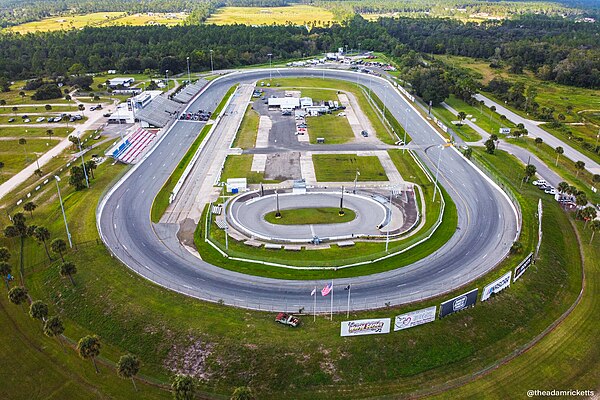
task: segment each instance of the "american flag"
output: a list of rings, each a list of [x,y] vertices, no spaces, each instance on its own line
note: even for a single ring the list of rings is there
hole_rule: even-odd
[[[316,288],[311,291],[311,296],[314,296],[316,293]]]
[[[332,283],[328,283],[321,291],[322,296],[327,296],[331,291],[333,287],[333,285]]]

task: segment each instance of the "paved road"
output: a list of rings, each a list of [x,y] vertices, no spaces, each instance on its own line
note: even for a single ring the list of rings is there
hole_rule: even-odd
[[[352,284],[352,309],[365,309],[405,303],[437,295],[459,287],[489,271],[507,254],[519,228],[516,211],[505,194],[452,147],[443,148],[444,139],[412,108],[407,111],[408,103],[388,82],[382,79],[346,71],[305,69],[275,69],[272,76],[302,76],[336,78],[370,85],[373,91],[382,99],[386,98],[389,109],[400,122],[406,121],[418,155],[432,171],[439,159],[441,183],[456,203],[459,223],[456,232],[449,241],[433,254],[409,266],[396,270],[360,277],[335,280],[335,292],[344,285]],[[172,224],[151,224],[149,216],[152,200],[193,139],[189,124],[175,123],[148,154],[115,185],[102,200],[97,211],[98,227],[103,240],[115,255],[131,269],[159,284],[194,297],[243,307],[270,310],[297,310],[301,307],[312,310],[311,290],[315,286],[323,286],[325,281],[280,280],[246,275],[212,266],[185,249],[175,237],[179,226]],[[269,70],[252,70],[228,75],[213,81],[192,103],[193,108],[214,109],[214,105],[234,83],[268,79]],[[346,310],[346,298],[339,294],[334,297],[334,311]],[[316,311],[329,312],[329,299],[319,299]],[[220,140],[215,135],[208,140]]]
[[[479,93],[474,97],[479,101],[483,100],[488,107],[494,105],[498,113],[506,116],[511,121],[516,124],[523,123],[530,137],[541,137],[545,143],[554,148],[561,146],[564,150],[564,156],[575,162],[578,161],[585,161],[585,168],[593,174],[600,174],[600,164],[599,164],[593,160],[538,126],[539,123],[522,117],[498,103],[493,101]]]

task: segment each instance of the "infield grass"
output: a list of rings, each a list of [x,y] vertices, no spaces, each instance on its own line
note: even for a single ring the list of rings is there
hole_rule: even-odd
[[[346,143],[354,139],[354,134],[346,117],[337,116],[336,114],[328,114],[324,115],[306,117],[306,122],[310,139],[310,143],[315,144],[317,143],[317,138],[325,138],[325,144],[341,144]]]
[[[359,156],[352,154],[314,154],[312,155],[317,181],[322,182],[353,182],[357,176],[358,181],[388,181],[388,178],[377,156]]]
[[[354,211],[350,209],[344,208],[344,215],[339,214],[340,209],[335,207],[329,207],[327,208],[308,208],[286,209],[281,209],[281,215],[278,219],[276,216],[276,211],[270,212],[265,215],[264,218],[267,222],[274,224],[283,225],[332,224],[349,222],[355,219],[356,215]]]

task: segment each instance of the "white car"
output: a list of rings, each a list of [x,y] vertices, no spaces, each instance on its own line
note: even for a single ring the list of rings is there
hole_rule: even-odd
[[[23,122],[25,123],[28,123],[32,121],[28,118],[26,119],[25,118]]]
[[[537,186],[541,186],[549,184],[545,180],[541,179],[542,180],[537,180],[532,182],[533,185]]]
[[[40,117],[36,119],[36,122],[41,123],[39,122],[43,122],[45,121],[45,117]]]
[[[556,195],[557,193],[556,189],[554,187],[551,187],[547,188],[544,192],[547,194]]]

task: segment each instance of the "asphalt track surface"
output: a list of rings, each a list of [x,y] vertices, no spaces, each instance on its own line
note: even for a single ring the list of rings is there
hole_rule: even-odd
[[[451,239],[431,255],[403,268],[360,277],[334,279],[333,311],[346,311],[347,301],[343,287],[352,284],[351,309],[356,310],[408,303],[441,294],[463,286],[492,269],[507,255],[520,227],[517,211],[503,192],[452,147],[443,148],[444,139],[417,113],[391,84],[383,79],[349,71],[305,69],[273,69],[273,77],[321,77],[346,80],[367,86],[381,99],[386,101],[387,106],[399,122],[406,124],[413,141],[411,145],[419,157],[433,172],[439,163],[439,180],[457,205],[458,227]],[[150,220],[150,211],[153,199],[201,129],[201,125],[176,122],[148,154],[119,181],[102,199],[97,210],[97,223],[101,238],[113,254],[133,271],[162,286],[197,298],[251,309],[296,311],[303,306],[308,311],[313,311],[312,288],[322,288],[328,281],[282,280],[246,275],[214,266],[203,261],[180,245],[175,235],[178,227],[163,224],[153,225]],[[190,104],[191,109],[213,109],[232,84],[268,79],[270,70],[250,70],[228,75],[213,81]],[[318,295],[317,312],[330,312],[330,296],[322,298]],[[219,137],[209,137],[200,158],[209,157],[211,141],[217,141]]]
[[[266,222],[263,215],[276,210],[276,200],[275,195],[270,195],[247,202],[233,202],[229,208],[229,214],[235,218],[236,225],[244,227],[246,231],[254,232],[256,236],[270,238],[279,238],[295,242],[308,242],[316,236],[320,238],[344,237],[349,238],[360,235],[382,235],[377,226],[386,221],[386,209],[384,205],[369,197],[359,195],[348,194],[344,195],[344,207],[355,211],[356,219],[345,223],[305,225],[279,225]],[[338,208],[340,203],[340,193],[311,193],[304,194],[279,194],[279,200],[280,210],[285,217],[286,210],[307,207],[325,207]]]

